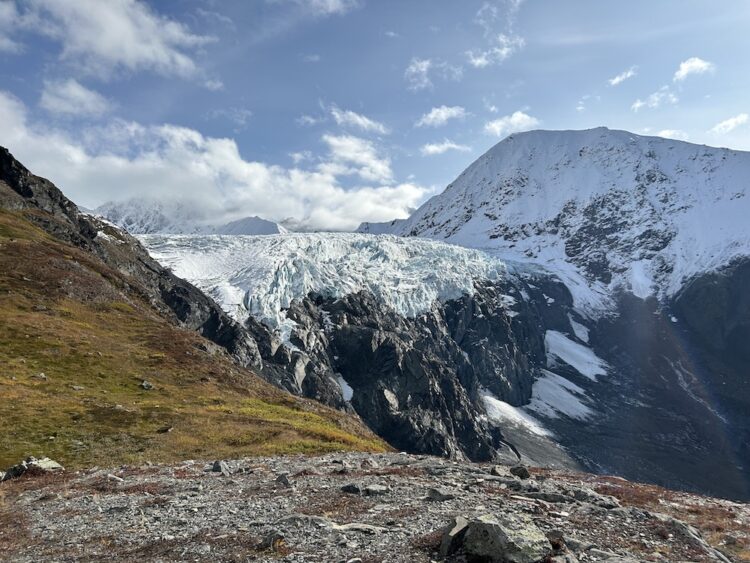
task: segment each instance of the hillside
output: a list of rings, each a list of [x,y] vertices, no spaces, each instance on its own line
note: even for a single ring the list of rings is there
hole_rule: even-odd
[[[0,467],[5,467],[29,455],[47,455],[70,467],[133,462],[279,453],[313,453],[342,450],[382,450],[385,445],[354,418],[277,390],[243,366],[252,365],[252,339],[195,288],[162,270],[132,238],[113,227],[84,216],[47,181],[30,174],[4,150],[0,164],[0,374],[0,434]]]

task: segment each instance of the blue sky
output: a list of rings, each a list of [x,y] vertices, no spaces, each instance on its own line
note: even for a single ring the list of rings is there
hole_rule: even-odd
[[[681,0],[610,2],[596,0],[199,0],[0,0],[0,141],[35,171],[50,178],[78,203],[91,207],[113,199],[164,197],[229,220],[253,214],[306,229],[351,229],[364,220],[380,221],[402,216],[453,180],[468,164],[509,133],[535,128],[576,129],[604,126],[750,151],[750,38],[750,2]]]

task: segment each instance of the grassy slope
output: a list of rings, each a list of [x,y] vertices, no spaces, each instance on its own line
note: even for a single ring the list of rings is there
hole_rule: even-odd
[[[231,362],[222,350],[194,333],[175,328],[132,295],[121,276],[87,254],[71,246],[60,243],[26,221],[21,214],[0,210],[0,437],[0,468],[9,465],[28,455],[47,455],[70,467],[198,458],[236,457],[256,454],[317,453],[336,450],[382,450],[386,446],[355,420],[343,414],[281,392]],[[139,386],[144,378],[156,387],[148,392]]]

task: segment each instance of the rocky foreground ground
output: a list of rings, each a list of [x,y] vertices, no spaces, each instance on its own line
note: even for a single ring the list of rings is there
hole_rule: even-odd
[[[78,472],[28,473],[0,484],[0,560],[29,562],[86,560],[137,561],[214,561],[369,562],[490,561],[531,562],[750,561],[750,506],[634,484],[617,478],[545,470],[454,462],[438,458],[400,454],[344,454],[319,457],[281,457],[209,462],[188,461],[175,465],[150,465]]]

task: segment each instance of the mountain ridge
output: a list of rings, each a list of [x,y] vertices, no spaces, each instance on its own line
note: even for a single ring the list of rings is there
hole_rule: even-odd
[[[533,131],[511,135],[487,151],[452,182],[442,193],[431,198],[408,218],[381,224],[362,224],[357,231],[433,238],[465,246],[485,249],[504,257],[538,262],[565,277],[571,286],[587,285],[574,295],[582,306],[593,312],[607,308],[610,291],[621,288],[640,296],[666,297],[675,295],[688,279],[707,270],[714,270],[749,252],[750,235],[744,227],[744,219],[750,212],[750,201],[743,178],[750,177],[750,153],[710,147],[656,137],[645,137],[622,131],[599,128],[580,131]]]
[[[192,200],[176,201],[168,201],[155,198],[133,198],[120,201],[109,201],[90,211],[92,215],[102,218],[133,234],[207,234],[252,235],[282,234],[289,231],[280,224],[255,216],[240,217],[227,222],[216,221],[212,216],[212,211],[217,215],[225,215],[211,207]]]

